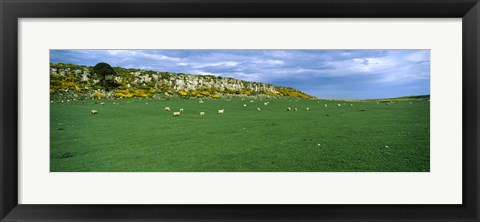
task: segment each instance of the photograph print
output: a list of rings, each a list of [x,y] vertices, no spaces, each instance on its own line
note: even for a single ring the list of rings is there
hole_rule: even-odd
[[[265,49],[243,50],[238,49],[212,50],[80,50],[50,49],[50,172],[430,172],[430,49],[349,50],[291,50]]]

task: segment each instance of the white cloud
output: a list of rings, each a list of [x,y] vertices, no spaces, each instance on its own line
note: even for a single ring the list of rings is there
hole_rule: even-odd
[[[212,63],[208,63],[198,64],[194,65],[194,68],[198,68],[211,67],[216,67],[220,66],[231,67],[236,66],[241,63],[238,62],[230,61],[227,62],[222,62]]]
[[[238,79],[249,81],[261,81],[262,79],[261,80],[262,75],[258,73],[253,73],[235,72],[231,72],[233,73],[229,73],[222,75],[224,76],[233,78]]]
[[[108,53],[112,55],[117,55],[123,51],[124,50],[106,50],[107,52]]]
[[[411,61],[417,62],[426,61],[430,60],[430,51],[428,50],[420,50],[422,51],[417,51],[406,56],[405,57],[406,60]]]
[[[218,74],[214,74],[214,73],[207,72],[200,70],[191,70],[185,73],[191,74],[204,75],[210,75],[219,76]]]
[[[283,65],[284,63],[284,61],[280,60],[258,60],[256,59],[252,61],[252,63],[259,64],[263,64],[278,65]]]
[[[269,51],[265,51],[267,55],[273,56],[276,57],[280,57],[282,58],[289,57],[293,56],[291,55],[293,54],[287,51],[279,50],[267,50]]]
[[[166,61],[177,62],[182,60],[179,58],[166,56],[161,54],[155,53],[148,53],[144,51],[138,50],[106,50],[106,51],[109,55],[114,57],[118,57],[118,59],[122,59],[131,57],[137,59],[142,59],[142,58],[162,61]]]
[[[164,61],[169,61],[176,62],[182,60],[179,58],[166,56],[164,55],[158,54],[140,53],[140,57],[148,58],[150,59]]]

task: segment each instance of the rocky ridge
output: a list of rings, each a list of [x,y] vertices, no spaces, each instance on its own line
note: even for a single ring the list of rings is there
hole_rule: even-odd
[[[132,98],[136,97],[149,98],[174,97],[176,96],[188,98],[194,97],[199,98],[209,97],[213,98],[230,97],[289,97],[312,98],[314,97],[292,88],[257,82],[253,82],[211,75],[197,75],[178,73],[161,72],[148,70],[130,69],[119,67],[113,67],[117,75],[106,76],[107,80],[113,82],[113,87],[105,89],[101,83],[102,77],[93,73],[93,67],[89,66],[83,66],[72,64],[50,63],[50,92],[52,99],[70,99],[75,100],[109,98]]]

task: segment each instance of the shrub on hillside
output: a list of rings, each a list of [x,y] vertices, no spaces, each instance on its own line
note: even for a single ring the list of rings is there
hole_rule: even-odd
[[[210,93],[209,92],[204,90],[205,91],[201,91],[200,94],[204,96],[210,96]]]
[[[177,93],[181,96],[186,96],[189,94],[183,90],[178,90]]]
[[[114,94],[114,97],[119,98],[132,98],[133,96],[134,95],[127,90],[116,90]]]
[[[92,97],[98,99],[100,99],[105,98],[105,94],[97,92],[98,93],[93,94]]]
[[[149,96],[144,90],[140,89],[136,89],[133,94],[135,97],[144,97],[144,98]]]
[[[153,88],[150,88],[148,91],[148,93],[153,94],[157,92],[157,90]]]

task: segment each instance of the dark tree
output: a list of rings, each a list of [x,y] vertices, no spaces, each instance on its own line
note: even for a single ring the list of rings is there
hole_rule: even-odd
[[[103,62],[96,64],[93,68],[94,73],[98,74],[98,75],[102,76],[103,86],[107,91],[108,85],[112,85],[110,84],[108,84],[107,79],[106,81],[107,76],[114,75],[116,75],[116,73],[114,69],[108,64]],[[114,82],[112,81],[111,81],[112,83]]]

